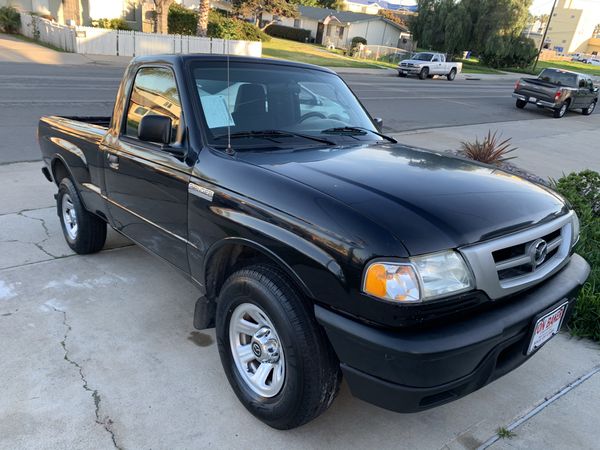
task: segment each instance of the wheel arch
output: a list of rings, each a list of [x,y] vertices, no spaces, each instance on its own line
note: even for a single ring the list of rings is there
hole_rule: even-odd
[[[63,157],[59,154],[55,154],[51,162],[51,172],[54,183],[58,186],[61,180],[66,177],[70,178],[74,181],[74,177],[71,170],[69,166]]]
[[[214,300],[218,297],[220,290],[228,276],[241,266],[259,262],[265,262],[275,265],[288,275],[295,285],[307,297],[314,298],[314,294],[294,269],[278,254],[261,243],[242,237],[227,237],[213,244],[207,252],[202,269],[207,298]]]

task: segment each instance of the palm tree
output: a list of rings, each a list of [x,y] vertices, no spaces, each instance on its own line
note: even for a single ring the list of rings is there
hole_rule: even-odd
[[[156,32],[162,34],[168,34],[168,14],[170,6],[174,3],[174,0],[154,0],[155,9],[156,13]]]
[[[208,18],[209,18],[210,4],[209,0],[200,0],[199,6],[199,10],[197,28],[197,36],[207,36]]]

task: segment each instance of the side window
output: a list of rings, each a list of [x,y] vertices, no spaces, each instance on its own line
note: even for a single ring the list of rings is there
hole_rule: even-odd
[[[125,130],[125,135],[130,137],[137,138],[138,132],[138,127],[142,117],[149,114],[166,116],[172,119],[172,142],[177,141],[181,112],[181,105],[173,72],[169,69],[157,67],[141,68],[136,75],[127,111],[127,116]]]
[[[440,60],[440,59],[438,55],[435,55],[432,60],[434,62],[439,62]]]

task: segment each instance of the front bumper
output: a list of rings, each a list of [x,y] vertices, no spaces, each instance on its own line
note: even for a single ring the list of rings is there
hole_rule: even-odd
[[[534,318],[568,298],[569,306],[564,324],[571,313],[578,292],[589,275],[590,269],[586,261],[578,255],[573,255],[569,263],[558,273],[538,286],[517,297],[506,300],[504,304],[471,317],[446,324],[401,331],[382,330],[350,319],[319,306],[315,306],[316,319],[324,327],[340,361],[342,370],[354,396],[384,408],[399,412],[416,412],[446,403],[471,393],[516,368],[531,356],[526,354]]]
[[[398,66],[397,69],[399,73],[412,74],[417,74],[421,72],[422,68],[420,67],[404,67]]]
[[[555,108],[559,107],[559,104],[537,99],[534,101],[530,101],[531,97],[530,97],[514,92],[512,95],[514,98],[530,103],[536,104],[537,106],[551,108]]]

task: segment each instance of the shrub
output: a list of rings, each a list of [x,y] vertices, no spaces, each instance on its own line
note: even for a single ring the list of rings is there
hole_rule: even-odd
[[[351,48],[355,48],[356,47],[360,44],[363,43],[361,44],[367,45],[367,41],[364,37],[358,36],[356,36],[351,39]]]
[[[491,37],[486,44],[483,52],[479,55],[481,60],[484,64],[494,68],[513,67],[524,68],[532,64],[537,54],[537,49],[533,40],[525,37],[516,37],[505,35],[499,35]]]
[[[271,36],[295,41],[302,42],[308,42],[310,38],[310,30],[285,26],[276,24],[272,24],[265,29],[266,33]]]
[[[558,180],[554,185],[555,189],[569,201],[577,213],[580,221],[580,239],[576,247],[575,251],[585,258],[591,266],[591,274],[581,291],[569,324],[572,333],[578,336],[586,337],[600,342],[600,173],[588,170],[578,173],[573,173]]]
[[[269,41],[270,37],[254,25],[236,18],[230,18],[216,11],[211,10],[209,14],[209,21],[207,33],[209,37],[236,40],[263,41]]]
[[[0,7],[0,30],[6,33],[13,34],[17,33],[21,26],[21,21],[19,12],[15,8],[6,6],[4,7]]]
[[[489,130],[487,136],[480,143],[477,137],[475,142],[461,142],[461,152],[468,158],[485,163],[498,165],[514,158],[505,156],[517,148],[510,148],[510,138],[500,141],[497,135],[497,131],[492,134]]]
[[[122,18],[106,19],[108,18],[102,18],[97,20],[96,19],[94,26],[101,28],[119,30],[131,30],[131,28],[126,21]]]
[[[168,31],[170,34],[191,35],[195,35],[197,30],[197,13],[178,4],[175,3],[170,6],[168,16]]]

